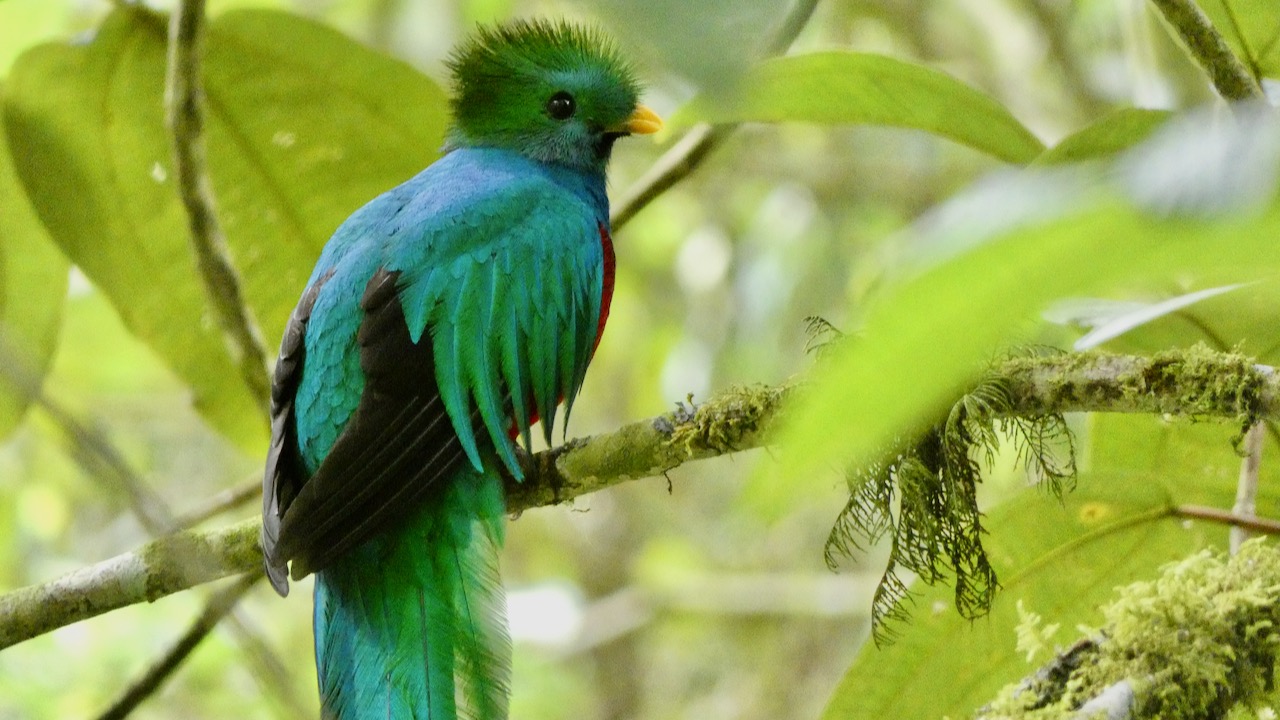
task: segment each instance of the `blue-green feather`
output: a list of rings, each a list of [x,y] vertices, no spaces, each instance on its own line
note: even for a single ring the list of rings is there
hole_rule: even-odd
[[[608,220],[603,210],[602,178],[562,168],[550,167],[498,150],[475,150],[475,154],[504,156],[504,164],[527,166],[508,176],[508,194],[474,208],[471,216],[485,218],[487,222],[469,222],[470,233],[491,233],[495,237],[481,248],[452,248],[438,241],[406,245],[404,253],[393,258],[389,269],[402,271],[402,295],[407,324],[416,340],[431,326],[441,393],[473,466],[478,463],[478,444],[470,425],[461,421],[477,406],[493,446],[502,449],[509,426],[499,389],[488,389],[498,372],[510,373],[501,346],[490,343],[485,357],[497,359],[497,363],[468,364],[469,351],[457,344],[495,336],[497,311],[503,305],[516,309],[514,321],[526,350],[521,376],[527,378],[527,389],[549,440],[559,401],[575,395],[595,343],[595,323],[587,323],[585,336],[575,308],[594,307],[598,317],[600,282],[583,283],[578,277],[583,267],[599,267],[602,259],[597,227]],[[508,289],[504,302],[495,302],[483,266],[502,285]],[[512,475],[521,475],[513,453],[498,450]],[[510,249],[492,258],[492,246]],[[516,417],[522,435],[528,423]],[[441,276],[452,277],[452,283],[440,281]]]
[[[375,538],[317,574],[315,617],[317,667],[326,716],[348,720],[439,720],[457,715],[455,681],[473,718],[505,718],[510,659],[502,588],[497,572],[497,552],[502,542],[503,507],[500,480],[491,466],[481,473],[468,471],[459,475],[439,502],[420,509],[400,532]]]
[[[358,405],[366,383],[359,364],[360,297],[369,279],[380,269],[398,274],[398,291],[409,337],[416,343],[431,343],[435,359],[434,382],[468,460],[442,495],[416,512],[401,529],[377,537],[318,572],[316,587],[316,650],[326,716],[346,720],[393,717],[439,720],[456,716],[455,691],[476,719],[505,718],[509,652],[496,562],[503,519],[499,467],[518,479],[522,477],[509,434],[513,426],[528,444],[531,410],[539,414],[549,437],[559,400],[574,397],[594,344],[599,306],[601,252],[598,228],[608,220],[601,175],[538,164],[503,150],[463,149],[451,153],[416,178],[378,198],[338,229],[313,277],[325,277],[305,336],[306,370],[297,390],[297,439],[307,471],[315,473]],[[479,412],[479,426],[471,425],[472,408]]]

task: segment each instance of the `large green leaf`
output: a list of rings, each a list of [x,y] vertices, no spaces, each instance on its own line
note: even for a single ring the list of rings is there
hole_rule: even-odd
[[[1208,16],[1217,30],[1225,37],[1232,48],[1245,63],[1257,72],[1267,77],[1280,77],[1280,4],[1272,0],[1198,0],[1199,4]]]
[[[1081,475],[1079,488],[1060,505],[1046,494],[1027,491],[993,510],[987,519],[989,553],[1003,585],[989,616],[974,622],[963,619],[952,606],[952,590],[947,587],[926,588],[917,599],[910,621],[897,627],[898,639],[885,647],[866,646],[835,692],[824,718],[831,720],[895,717],[921,718],[968,717],[1005,685],[1029,674],[1048,658],[1042,655],[1031,664],[1016,650],[1017,603],[1061,626],[1052,641],[1066,647],[1078,637],[1077,625],[1097,626],[1102,620],[1096,608],[1113,597],[1114,587],[1155,576],[1160,564],[1185,556],[1206,545],[1225,546],[1226,528],[1218,524],[1186,521],[1171,510],[1181,504],[1231,505],[1239,462],[1229,443],[1235,429],[1222,424],[1167,423],[1151,417],[1114,415],[1095,417],[1089,456],[1094,469]],[[1263,504],[1280,501],[1280,467],[1264,468]]]
[[[1050,164],[1108,158],[1144,140],[1174,115],[1167,111],[1132,108],[1123,108],[1112,112],[1084,128],[1066,137],[1035,160],[1037,164]]]
[[[177,199],[163,114],[165,26],[155,14],[127,9],[113,13],[90,43],[41,45],[22,56],[13,69],[5,116],[20,174],[43,220],[64,250],[110,298],[131,331],[150,344],[193,389],[197,406],[213,425],[248,448],[257,449],[265,438],[265,424],[230,360],[195,273],[184,212]],[[408,66],[363,48],[324,26],[284,13],[245,10],[220,16],[209,28],[206,63],[209,167],[229,245],[245,282],[245,296],[273,346],[325,240],[345,216],[378,193],[411,176],[438,156],[445,122],[445,98],[437,85]]]
[[[909,239],[932,264],[916,269],[868,310],[861,336],[822,362],[789,417],[782,441],[793,454],[786,471],[802,476],[862,458],[949,404],[1002,348],[1026,339],[1037,315],[1054,299],[1171,277],[1210,278],[1215,285],[1280,274],[1274,243],[1280,232],[1280,213],[1273,205],[1276,151],[1263,148],[1278,135],[1271,120],[1245,121],[1238,134],[1193,120],[1123,155],[1112,168],[1073,167],[1053,172],[1025,173],[986,184],[923,221]]]
[[[1112,162],[1021,174],[987,182],[921,221],[907,240],[917,252],[902,281],[870,310],[861,336],[827,358],[790,420],[787,472],[802,475],[859,458],[944,407],[999,350],[1027,336],[1041,308],[1057,297],[1124,286],[1151,286],[1175,277],[1202,287],[1248,281],[1280,274],[1280,262],[1269,250],[1280,227],[1275,178],[1277,128],[1273,121],[1244,111],[1239,132],[1202,117],[1182,119]],[[1050,499],[1027,492],[990,512],[988,551],[1004,585],[989,618],[969,624],[952,609],[952,588],[927,589],[900,642],[884,650],[869,650],[854,664],[833,701],[827,717],[965,717],[1003,685],[1032,671],[1015,654],[1016,600],[1068,629],[1078,622],[1098,622],[1093,611],[1114,585],[1153,574],[1158,564],[1204,544],[1225,542],[1225,529],[1174,517],[1172,507],[1185,503],[1230,506],[1239,462],[1229,444],[1238,427],[1163,422],[1152,417],[1096,417],[1080,490],[1068,497],[1063,514]],[[1280,471],[1268,467],[1260,506],[1270,506],[1280,498]],[[1203,303],[1231,298],[1230,292]]]
[[[879,55],[847,52],[823,52],[772,59],[752,68],[739,83],[739,91],[715,98],[703,97],[695,101],[680,117],[715,122],[808,122],[829,124],[864,123],[917,129],[941,135],[1013,163],[1028,163],[1044,150],[1043,144],[999,103],[987,95],[938,70]]]
[[[38,381],[47,370],[55,348],[67,289],[69,263],[54,244],[36,214],[15,172],[5,139],[4,127],[0,124],[0,362],[6,363],[17,376],[29,375],[31,381]],[[30,393],[8,382],[14,378],[0,376],[0,438],[10,433],[18,423],[29,403]]]
[[[986,522],[992,533],[986,544],[1003,584],[989,615],[976,621],[965,620],[954,608],[950,587],[931,588],[918,595],[909,621],[902,624],[894,641],[884,647],[866,646],[838,686],[823,717],[827,720],[851,720],[893,717],[926,719],[967,717],[1004,685],[1034,670],[1016,650],[1017,602],[1065,628],[1067,638],[1077,623],[1098,623],[1095,608],[1109,597],[1112,587],[1148,575],[1157,564],[1183,556],[1206,542],[1201,532],[1189,533],[1168,515],[1159,488],[1118,482],[1104,474],[1088,478],[1089,484],[1114,483],[1121,491],[1080,490],[1059,507],[1051,498],[1029,492],[993,512]]]

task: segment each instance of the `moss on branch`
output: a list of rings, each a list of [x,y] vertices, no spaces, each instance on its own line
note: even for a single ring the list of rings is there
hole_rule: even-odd
[[[848,473],[849,498],[834,524],[825,549],[828,565],[885,535],[890,541],[889,561],[872,604],[872,623],[878,641],[891,635],[890,620],[904,620],[908,586],[900,576],[907,570],[926,584],[953,582],[957,611],[972,619],[988,612],[999,582],[986,554],[977,493],[985,462],[990,462],[1000,444],[1010,441],[1032,475],[1056,496],[1073,487],[1075,478],[1074,447],[1063,412],[1099,410],[1172,414],[1193,418],[1226,418],[1239,425],[1237,443],[1260,418],[1276,412],[1274,372],[1237,353],[1223,353],[1198,345],[1145,357],[1107,355],[1102,353],[1032,355],[1008,359],[994,367],[951,407],[947,414],[918,435],[902,438],[875,460]]]
[[[693,410],[684,405],[669,414],[630,424],[610,433],[571,441],[563,446],[536,454],[530,458],[525,482],[507,481],[508,507],[514,512],[562,502],[624,481],[660,475],[687,461],[760,446],[785,390],[759,387],[729,389]],[[132,604],[151,601],[223,577],[260,571],[262,560],[258,543],[259,521],[255,518],[213,531],[187,531],[168,535],[136,550],[78,570],[56,580],[0,595],[0,649],[69,624]]]
[[[1206,74],[1214,87],[1223,98],[1229,101],[1263,100],[1264,96],[1257,79],[1233,52],[1224,38],[1212,24],[1208,17],[1193,0],[1151,0],[1185,45],[1191,56]]]
[[[1095,716],[1141,719],[1184,720],[1225,717],[1233,707],[1250,708],[1266,698],[1274,684],[1273,673],[1280,642],[1280,551],[1258,539],[1243,546],[1229,561],[1220,553],[1206,550],[1165,568],[1161,577],[1152,582],[1139,582],[1119,590],[1117,599],[1102,609],[1106,622],[1101,631],[1075,644],[1033,675],[1002,690],[998,698],[976,715],[981,720],[1061,720]],[[1021,628],[1020,633],[1035,632],[1034,628]]]
[[[1280,387],[1273,368],[1260,366],[1241,354],[1217,352],[1202,345],[1166,351],[1147,357],[1086,353],[1014,358],[1000,364],[997,373],[1006,379],[1017,402],[1012,411],[1020,415],[1054,412],[1090,411],[1131,412],[1178,415],[1196,418],[1228,418],[1246,427],[1262,417],[1276,419],[1280,414]]]
[[[1017,421],[1074,411],[1137,412],[1223,418],[1242,425],[1255,418],[1280,419],[1280,380],[1272,368],[1253,365],[1246,357],[1198,347],[1146,357],[1093,354],[1069,354],[1016,358],[993,367],[984,383],[999,390],[1001,401],[998,407],[981,398],[953,420],[964,423],[976,415],[992,419],[1007,417]],[[683,404],[670,413],[630,424],[606,434],[576,440],[529,457],[527,479],[522,483],[508,482],[508,507],[514,512],[563,502],[626,481],[661,475],[686,462],[754,448],[765,444],[785,405],[789,386],[776,387],[754,386],[729,389],[694,408]],[[16,590],[0,597],[0,648],[125,605],[149,601],[219,578],[259,570],[256,518],[217,530],[184,532],[162,538],[133,551],[42,584]]]

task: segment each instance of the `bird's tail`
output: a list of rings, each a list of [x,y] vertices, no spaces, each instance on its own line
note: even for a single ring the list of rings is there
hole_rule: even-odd
[[[431,501],[402,527],[375,538],[317,574],[315,589],[315,646],[323,720],[454,720],[460,716],[480,720],[506,719],[511,656],[503,592],[497,565],[503,537],[504,507],[501,482],[495,472],[477,473],[468,469],[452,479],[442,497]]]

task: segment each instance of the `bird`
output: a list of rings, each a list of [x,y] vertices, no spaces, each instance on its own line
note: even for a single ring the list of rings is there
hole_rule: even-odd
[[[563,21],[520,20],[480,27],[454,49],[446,64],[452,75],[451,121],[440,157],[413,178],[371,200],[342,223],[325,245],[284,331],[271,382],[271,438],[264,469],[261,544],[267,576],[279,595],[287,595],[290,583],[314,573],[314,647],[323,720],[505,718],[508,712],[511,650],[498,562],[506,515],[502,477],[524,480],[517,444],[531,447],[532,425],[540,421],[548,445],[560,404],[567,420],[610,313],[615,265],[605,170],[617,139],[657,132],[663,120],[641,102],[637,74],[616,43],[598,28]]]

